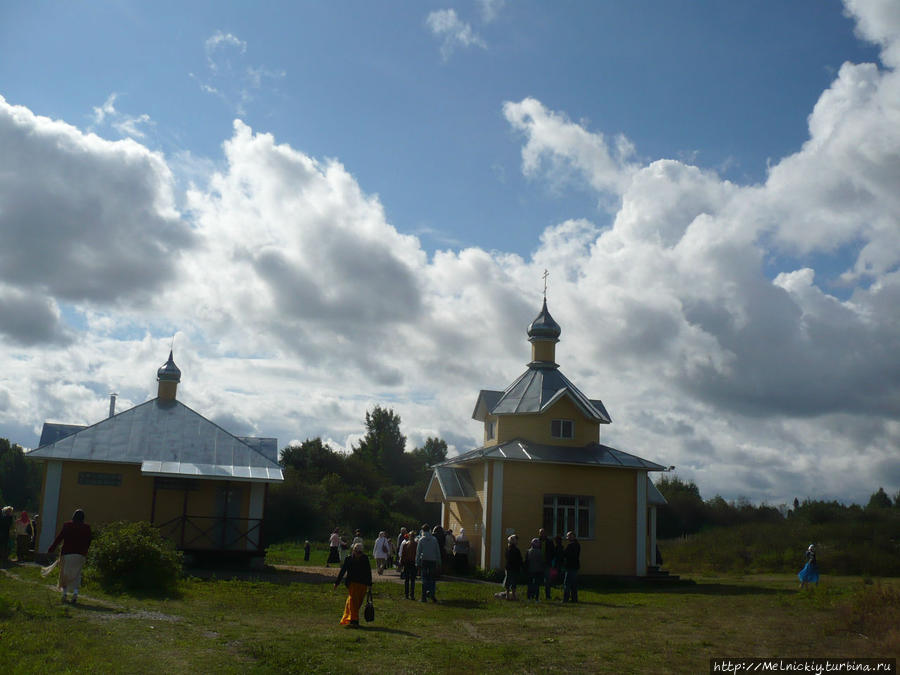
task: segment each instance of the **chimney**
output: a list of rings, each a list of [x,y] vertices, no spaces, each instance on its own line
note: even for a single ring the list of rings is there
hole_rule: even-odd
[[[161,401],[168,401],[175,400],[176,396],[177,386],[180,381],[181,372],[175,364],[173,358],[173,352],[170,350],[169,358],[165,364],[158,369],[158,399]]]
[[[117,393],[110,393],[109,412],[109,417],[113,417],[115,414],[116,403]]]

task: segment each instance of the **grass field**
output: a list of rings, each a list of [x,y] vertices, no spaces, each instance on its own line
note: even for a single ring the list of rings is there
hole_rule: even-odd
[[[91,672],[119,673],[168,672],[189,673],[376,672],[652,672],[707,672],[709,657],[897,657],[900,636],[900,583],[893,579],[865,584],[859,577],[824,578],[816,590],[798,594],[794,575],[700,577],[679,586],[601,585],[581,591],[579,605],[499,601],[493,597],[499,586],[480,583],[438,582],[439,605],[404,600],[402,585],[375,577],[376,622],[356,631],[338,626],[345,596],[343,588],[332,590],[330,571],[310,567],[296,571],[269,568],[262,579],[227,580],[190,578],[181,583],[177,598],[110,596],[91,584],[83,588],[79,606],[64,605],[36,567],[18,566],[0,574],[0,673]],[[269,562],[279,562],[276,550]]]

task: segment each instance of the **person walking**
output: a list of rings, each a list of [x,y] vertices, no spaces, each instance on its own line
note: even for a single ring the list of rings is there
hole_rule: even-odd
[[[10,545],[10,532],[13,525],[14,515],[12,506],[5,506],[0,511],[0,566],[7,567]]]
[[[28,556],[29,544],[33,536],[33,526],[27,511],[23,510],[20,515],[16,520],[14,524],[16,536],[16,540],[17,562],[23,562]]]
[[[540,591],[540,587],[546,578],[545,573],[547,566],[544,553],[541,547],[541,540],[538,538],[533,538],[530,547],[526,553],[526,566],[528,578],[527,598],[530,600],[539,601]],[[549,591],[547,597],[549,600]]]
[[[82,509],[78,509],[73,513],[72,520],[66,522],[48,549],[49,554],[62,542],[59,561],[59,580],[58,585],[62,592],[62,603],[67,602],[67,591],[72,590],[72,603],[76,605],[81,582],[81,574],[92,538],[92,532],[90,526],[85,523],[85,514]]]
[[[571,602],[578,603],[578,587],[577,583],[578,571],[580,568],[580,545],[573,531],[567,532],[567,544],[562,554],[564,575],[564,586],[563,603]]]
[[[416,564],[419,569],[421,577],[422,593],[421,602],[425,603],[430,595],[432,602],[437,603],[436,596],[436,586],[435,575],[441,560],[441,549],[437,539],[429,530],[427,524],[422,526],[422,534],[417,542],[416,553]]]
[[[368,557],[364,554],[362,542],[351,546],[351,554],[346,557],[334,585],[335,590],[345,576],[348,595],[340,624],[354,628],[359,628],[359,610],[365,598],[367,592],[372,586],[371,566]]]
[[[417,549],[417,545],[414,537],[414,533],[408,533],[400,546],[399,563],[401,570],[401,574],[404,580],[404,590],[405,598],[415,600],[416,559]]]
[[[326,567],[330,567],[330,564],[335,563],[340,564],[341,562],[340,550],[341,544],[341,539],[338,528],[335,528],[329,538],[329,554],[326,563]]]
[[[373,557],[375,558],[377,571],[378,575],[383,575],[384,570],[387,565],[390,554],[390,546],[385,531],[381,531],[375,542],[373,549]]]
[[[551,586],[553,582],[553,566],[555,558],[555,549],[554,542],[548,537],[544,528],[540,528],[538,534],[538,538],[540,542],[540,546],[545,562],[544,581],[545,599],[551,600]]]
[[[813,583],[817,585],[819,580],[819,572],[817,563],[816,552],[814,544],[810,544],[805,554],[806,563],[799,573],[798,576],[800,580],[800,589],[806,589],[809,583]]]

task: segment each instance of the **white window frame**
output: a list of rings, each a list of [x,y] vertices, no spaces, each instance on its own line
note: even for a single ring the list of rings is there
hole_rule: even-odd
[[[575,531],[577,539],[594,539],[595,533],[595,499],[591,496],[581,495],[545,494],[543,498],[542,511],[542,522],[544,529],[554,536],[558,535],[565,538],[567,531]],[[579,514],[586,514],[588,527],[586,533],[578,528]],[[549,507],[552,511],[550,522],[547,522],[546,511]],[[567,501],[572,500],[572,504],[559,504],[561,499]]]
[[[485,424],[485,435],[487,440],[494,439],[496,435],[496,421],[487,421]]]
[[[566,419],[553,419],[551,422],[551,437],[561,439],[574,439],[575,435],[575,424],[574,420]],[[553,433],[553,426],[558,423],[560,432],[558,436]],[[565,435],[565,429],[568,424],[570,435]]]

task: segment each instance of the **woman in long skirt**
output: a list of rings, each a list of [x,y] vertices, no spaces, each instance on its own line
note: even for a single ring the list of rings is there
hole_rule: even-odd
[[[816,557],[815,546],[810,543],[805,555],[806,563],[798,575],[800,582],[800,589],[806,589],[809,583],[813,583],[817,584],[819,579],[819,572]]]
[[[339,533],[338,528],[335,528],[329,539],[329,554],[326,563],[326,568],[332,563],[340,564],[341,560],[339,551],[341,543],[341,539]]]
[[[359,610],[365,598],[367,592],[372,585],[371,566],[368,558],[363,552],[363,546],[360,542],[352,546],[352,554],[346,557],[334,585],[335,590],[346,575],[346,585],[348,589],[348,596],[346,601],[343,615],[340,624],[354,628],[359,628]]]

